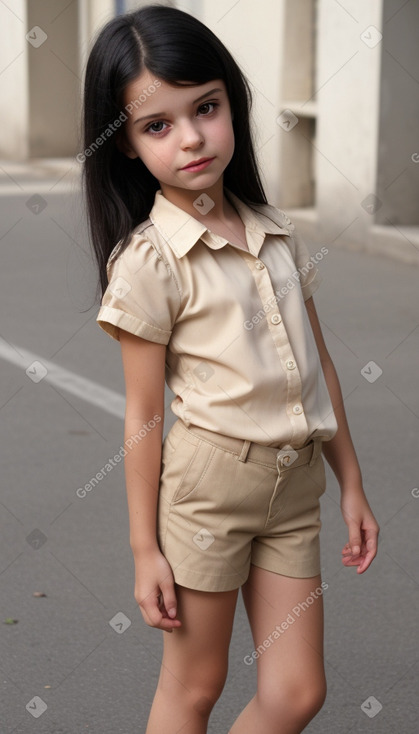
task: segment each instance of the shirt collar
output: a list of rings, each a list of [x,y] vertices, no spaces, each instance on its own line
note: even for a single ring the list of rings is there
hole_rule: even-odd
[[[206,226],[164,197],[160,188],[156,193],[154,202],[149,217],[156,228],[167,242],[176,256],[180,258],[186,254],[200,238],[212,249],[219,249],[227,244],[227,240],[210,232]],[[281,234],[290,235],[293,226],[288,218],[280,209],[267,205],[255,205],[251,208],[240,200],[233,192],[224,187],[224,191],[230,201],[239,214],[250,237],[249,249],[257,255],[263,243],[266,234]]]

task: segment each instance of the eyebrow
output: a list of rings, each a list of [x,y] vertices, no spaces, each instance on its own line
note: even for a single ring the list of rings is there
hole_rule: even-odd
[[[135,119],[134,124],[143,120],[161,117],[164,117],[168,114],[164,112],[156,112],[158,113],[153,113],[143,117]],[[195,104],[208,96],[213,94],[217,92],[223,92],[223,89],[219,88],[215,88],[206,92],[198,98],[191,104]]]

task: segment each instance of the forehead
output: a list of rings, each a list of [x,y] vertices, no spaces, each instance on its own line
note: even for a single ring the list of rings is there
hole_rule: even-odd
[[[186,83],[184,87],[174,86],[154,75],[146,69],[139,76],[127,85],[124,92],[124,105],[137,110],[140,104],[142,110],[151,110],[156,109],[155,104],[159,105],[158,110],[162,109],[161,104],[173,106],[176,104],[190,103],[206,92],[216,87],[221,89],[226,93],[226,86],[222,79],[215,80],[211,80],[202,84],[192,86]]]

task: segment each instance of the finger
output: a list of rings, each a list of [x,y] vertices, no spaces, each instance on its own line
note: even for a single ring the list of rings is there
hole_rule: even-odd
[[[161,629],[165,631],[171,631],[176,626],[180,626],[180,621],[170,619],[164,616],[159,608],[158,596],[154,596],[153,598],[149,597],[141,603],[139,605],[145,621],[149,626]]]
[[[360,564],[361,560],[360,555],[355,558],[351,557],[353,556],[349,556],[347,557],[343,557],[342,560],[343,565],[348,566],[356,566]]]
[[[360,565],[358,569],[358,573],[363,573],[368,568],[375,557],[377,553],[377,537],[378,533],[376,531],[372,531],[372,537],[368,538],[365,544],[365,552]]]
[[[162,603],[162,611],[164,610],[167,614],[169,618],[174,619],[176,618],[177,610],[177,603],[173,579],[168,577],[163,581],[160,584]]]
[[[177,620],[173,620],[163,615],[159,610],[158,614],[149,613],[147,610],[141,609],[144,621],[151,627],[164,631],[168,632],[172,632],[174,628],[180,626],[180,622]]]
[[[360,565],[362,558],[361,554],[353,556],[351,548],[350,543],[346,543],[342,550],[342,561],[343,565],[348,566]]]
[[[362,541],[360,527],[355,523],[351,523],[349,527],[349,544],[353,557],[359,556],[361,552]]]

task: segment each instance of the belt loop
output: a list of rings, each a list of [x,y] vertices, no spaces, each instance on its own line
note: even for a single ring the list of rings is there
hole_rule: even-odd
[[[239,456],[238,455],[238,460],[241,461],[246,462],[247,456],[250,448],[251,442],[247,440],[244,440],[241,452]]]
[[[313,439],[313,449],[311,458],[308,465],[311,467],[315,462],[322,451],[322,439],[323,438],[319,437]]]

